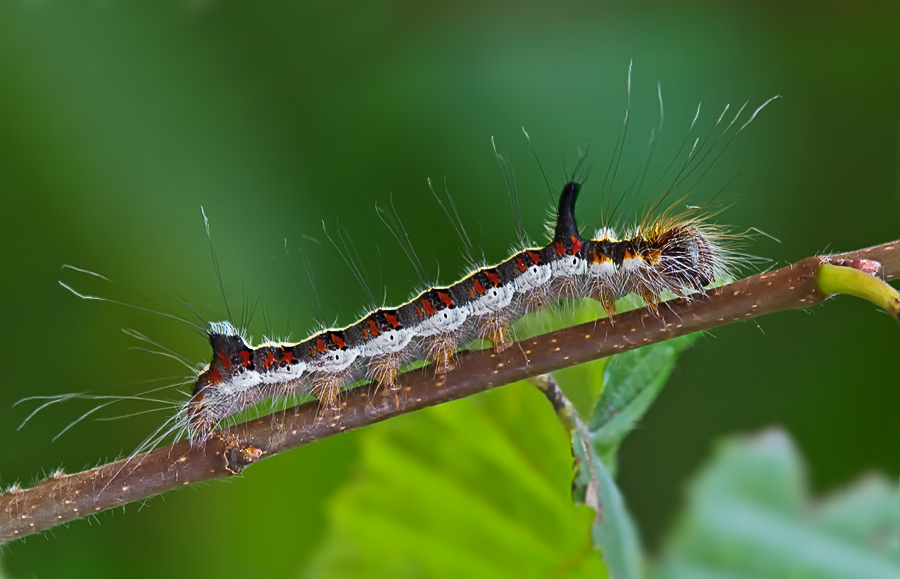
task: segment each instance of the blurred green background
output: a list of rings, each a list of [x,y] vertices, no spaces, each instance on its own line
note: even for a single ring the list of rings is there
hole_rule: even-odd
[[[315,325],[314,314],[293,281],[283,249],[303,247],[317,279],[325,313],[347,324],[365,304],[362,293],[335,252],[303,238],[324,239],[321,222],[349,230],[377,287],[384,281],[389,302],[400,302],[419,284],[414,272],[373,208],[393,200],[424,262],[448,283],[465,267],[456,235],[428,192],[426,178],[447,182],[465,223],[491,260],[504,258],[516,235],[489,138],[515,166],[526,228],[539,239],[549,197],[520,127],[525,125],[554,187],[587,143],[594,170],[578,207],[582,222],[598,225],[602,178],[621,128],[628,63],[634,58],[631,132],[620,170],[625,185],[641,167],[649,131],[658,121],[656,82],[662,82],[667,122],[649,174],[658,175],[678,148],[700,100],[707,130],[726,103],[758,105],[774,94],[783,94],[734,143],[698,187],[697,200],[708,199],[737,176],[724,195],[734,205],[719,219],[741,230],[754,226],[781,240],[756,237],[749,251],[781,265],[818,252],[854,249],[900,237],[897,176],[900,76],[900,11],[897,4],[645,2],[619,6],[603,3],[361,3],[339,7],[326,3],[181,1],[156,3],[20,1],[0,1],[0,296],[5,313],[0,344],[6,360],[0,398],[0,484],[29,483],[61,465],[70,473],[131,450],[163,420],[160,413],[111,422],[85,421],[53,443],[54,434],[91,406],[68,404],[45,412],[20,431],[14,429],[32,408],[11,405],[24,396],[96,389],[104,393],[140,391],[132,382],[185,374],[177,364],[130,348],[139,344],[117,330],[133,327],[197,362],[209,356],[203,338],[177,322],[108,304],[81,301],[57,285],[60,278],[90,293],[136,302],[132,291],[188,316],[176,293],[209,319],[225,317],[199,208],[206,208],[231,305],[262,296],[273,331],[301,337]],[[813,488],[824,493],[873,470],[900,474],[897,366],[900,327],[867,304],[844,297],[808,312],[789,312],[715,330],[683,356],[667,389],[620,453],[619,481],[647,545],[656,548],[683,501],[683,486],[722,435],[782,424],[807,458]],[[324,534],[324,503],[352,473],[365,430],[336,437],[264,462],[238,479],[179,491],[135,507],[10,545],[1,564],[11,577],[295,574],[307,564]],[[113,286],[60,269],[64,262],[99,272],[115,280]],[[260,337],[266,326],[257,313],[250,332]],[[255,553],[252,557],[229,556],[231,548]]]

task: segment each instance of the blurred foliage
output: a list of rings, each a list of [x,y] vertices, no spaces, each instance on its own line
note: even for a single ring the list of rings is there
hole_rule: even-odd
[[[249,324],[251,333],[302,336],[322,320],[348,322],[366,303],[336,253],[304,239],[338,223],[352,234],[377,291],[382,283],[389,303],[403,301],[421,282],[376,218],[373,205],[394,201],[425,264],[447,283],[466,266],[451,226],[437,211],[424,180],[447,181],[465,224],[490,261],[501,259],[516,236],[489,139],[514,163],[525,229],[537,239],[550,195],[519,127],[526,126],[553,187],[586,144],[595,168],[578,205],[583,225],[598,226],[604,174],[621,129],[627,65],[634,58],[630,129],[615,191],[626,191],[644,166],[646,137],[658,121],[657,80],[664,91],[666,122],[646,182],[666,168],[702,100],[701,124],[708,128],[726,103],[760,103],[774,94],[784,95],[736,139],[695,191],[698,202],[719,194],[734,205],[719,218],[739,230],[755,226],[782,241],[755,238],[747,250],[779,265],[824,250],[854,249],[898,237],[897,128],[900,123],[900,7],[895,3],[652,2],[376,3],[267,2],[258,6],[236,1],[84,2],[6,0],[0,3],[0,296],[5,313],[0,347],[7,355],[0,405],[5,446],[0,454],[0,484],[28,483],[61,465],[71,472],[131,450],[163,421],[166,410],[111,422],[83,422],[51,445],[51,438],[86,408],[59,406],[16,433],[27,410],[11,405],[23,396],[78,391],[135,393],[147,379],[181,380],[188,370],[140,351],[117,328],[134,327],[195,362],[209,356],[203,337],[167,319],[77,299],[55,283],[61,278],[91,292],[90,281],[58,270],[64,262],[97,271],[116,281],[103,295],[190,315],[173,291],[211,320],[225,315],[198,207],[205,206],[234,314],[265,297]],[[793,312],[715,330],[684,354],[666,390],[618,452],[617,478],[651,553],[678,510],[683,482],[704,461],[711,440],[730,433],[783,424],[807,455],[815,493],[843,485],[868,469],[900,474],[896,444],[900,395],[892,362],[900,344],[896,325],[864,303],[840,298],[808,314]],[[321,541],[330,497],[348,481],[367,430],[324,441],[257,465],[241,479],[177,493],[85,522],[10,546],[2,561],[12,577],[210,575],[234,577],[287,575],[305,566]],[[319,284],[323,314],[300,294],[293,278],[306,279],[296,249],[301,245]],[[587,373],[594,389],[575,402],[586,415],[597,392],[599,365]]]
[[[525,382],[420,412],[369,428],[362,444],[358,476],[334,495],[328,508],[329,535],[307,573],[309,577],[406,576],[489,577],[573,577],[606,574],[590,542],[598,546],[613,578],[641,577],[642,555],[638,536],[621,495],[599,451],[614,459],[612,452],[646,412],[667,379],[680,352],[693,341],[694,335],[611,357],[590,429],[567,433],[543,394]],[[572,505],[573,487],[577,501],[592,508]],[[590,382],[580,384],[582,391],[595,389]],[[573,482],[573,455],[579,465]]]
[[[802,577],[812,579],[863,577],[874,579],[900,577],[900,519],[897,515],[900,490],[880,477],[870,477],[824,500],[814,501],[810,498],[799,453],[784,431],[772,430],[753,437],[731,439],[719,444],[715,455],[691,484],[688,505],[667,545],[661,562],[653,576],[660,579],[673,579]]]
[[[591,544],[589,529],[595,513],[586,506],[575,507],[571,500],[572,464],[569,438],[542,394],[528,383],[520,383],[478,396],[418,412],[371,428],[361,446],[360,472],[328,502],[327,514],[331,525],[323,548],[307,573],[309,577],[605,577],[601,560]]]

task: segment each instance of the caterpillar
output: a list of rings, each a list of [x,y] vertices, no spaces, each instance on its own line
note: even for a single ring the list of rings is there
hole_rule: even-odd
[[[326,329],[298,343],[266,343],[253,347],[244,334],[229,322],[217,322],[209,325],[208,336],[213,353],[212,360],[198,376],[191,398],[183,410],[191,439],[199,443],[207,441],[221,422],[260,401],[307,393],[314,395],[326,409],[337,411],[342,388],[363,379],[387,390],[397,389],[396,377],[403,366],[421,360],[431,363],[438,374],[454,370],[453,359],[459,347],[476,338],[487,341],[498,352],[511,346],[510,327],[518,318],[561,300],[591,298],[599,302],[612,321],[616,313],[616,301],[630,294],[636,294],[654,314],[659,314],[659,304],[666,292],[688,299],[702,294],[705,287],[729,277],[735,260],[729,231],[710,222],[711,215],[694,206],[679,212],[672,208],[635,226],[619,240],[610,226],[599,228],[592,239],[581,236],[574,210],[584,182],[574,176],[561,188],[550,241],[542,247],[525,247],[498,264],[476,269],[451,286],[430,287],[399,307],[375,309],[347,327]]]
[[[519,246],[508,258],[495,264],[473,266],[465,276],[452,285],[427,287],[405,303],[392,307],[375,307],[349,326],[324,329],[299,342],[266,342],[256,345],[231,320],[192,325],[204,332],[212,350],[212,360],[190,380],[194,387],[187,401],[138,450],[147,449],[174,433],[177,439],[186,435],[194,444],[203,445],[232,417],[263,402],[313,395],[326,412],[339,412],[341,392],[350,385],[363,380],[386,392],[397,390],[397,375],[407,366],[417,362],[430,363],[438,374],[456,370],[458,349],[478,338],[499,352],[513,345],[512,325],[523,316],[560,302],[583,298],[596,301],[614,324],[618,300],[633,294],[656,316],[668,296],[701,300],[706,287],[729,279],[748,258],[736,251],[736,241],[743,237],[713,222],[717,213],[706,207],[684,205],[684,195],[659,212],[668,195],[712,152],[697,137],[690,148],[685,162],[641,220],[617,237],[615,224],[606,222],[590,236],[583,235],[576,216],[576,205],[589,173],[583,170],[584,156],[560,188],[546,245],[532,245],[522,231],[514,183],[510,186],[501,156],[495,151],[517,219]],[[731,137],[743,130],[775,96],[758,107]],[[727,134],[744,111],[742,106],[718,138]],[[67,395],[50,399],[26,419],[51,403],[74,397]],[[715,123],[716,131],[728,110],[727,106]],[[404,248],[416,266],[412,247]],[[83,295],[62,284],[81,298],[102,299]],[[342,253],[358,279],[360,273]],[[463,231],[457,214],[454,228]],[[690,127],[695,125],[700,112],[699,106]],[[399,242],[406,237],[391,230]]]

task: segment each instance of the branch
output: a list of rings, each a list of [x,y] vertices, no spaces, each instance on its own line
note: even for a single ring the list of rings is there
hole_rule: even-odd
[[[461,352],[458,371],[436,375],[431,365],[399,376],[400,391],[375,391],[364,386],[345,392],[338,411],[322,410],[316,401],[230,427],[201,447],[194,447],[186,440],[133,457],[71,475],[58,474],[29,489],[14,488],[0,495],[0,543],[13,540],[83,517],[198,482],[231,476],[262,459],[318,440],[416,410],[465,397],[497,387],[672,338],[777,311],[808,307],[823,302],[832,293],[851,293],[867,298],[897,316],[900,311],[900,295],[881,281],[900,277],[900,240],[858,251],[825,257],[809,257],[795,264],[707,291],[706,296],[690,300],[676,299],[665,303],[658,318],[643,308],[620,314],[613,321],[602,319],[520,341],[502,353],[486,350]],[[877,260],[883,265],[879,278],[862,273],[872,264],[853,260]]]

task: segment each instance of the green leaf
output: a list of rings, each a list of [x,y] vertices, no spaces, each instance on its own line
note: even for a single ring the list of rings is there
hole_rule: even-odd
[[[897,557],[900,540],[900,521],[896,515],[900,494],[897,487],[878,479],[870,479],[816,506],[808,496],[800,458],[789,438],[781,431],[769,431],[753,438],[733,439],[722,444],[711,461],[692,484],[687,508],[668,544],[656,575],[660,579],[688,577],[738,577],[742,578],[799,577],[814,579],[861,577],[871,579],[899,577],[900,567]]]
[[[580,468],[575,481],[576,490],[587,504],[591,506],[597,513],[591,532],[593,541],[601,550],[610,575],[613,579],[634,579],[643,576],[642,550],[636,529],[628,513],[622,496],[610,472],[606,467],[597,451],[583,435],[576,433],[573,439],[573,448],[580,462]]]
[[[596,404],[590,427],[585,432],[575,433],[573,440],[574,452],[581,462],[579,474],[576,479],[576,491],[583,501],[597,509],[598,515],[592,528],[593,541],[601,550],[611,576],[617,579],[630,579],[643,576],[640,541],[621,494],[614,481],[615,455],[621,441],[649,408],[670,375],[678,356],[699,334],[695,334],[620,354],[611,358],[605,366],[602,392]]]
[[[594,513],[589,507],[574,505],[571,498],[572,464],[570,441],[543,394],[527,384],[519,383],[491,392],[400,417],[368,429],[361,445],[361,463],[358,478],[336,493],[327,510],[330,529],[320,552],[307,572],[309,576],[476,577],[606,577],[606,571],[589,535]]]
[[[700,334],[693,334],[626,352],[613,357],[605,366],[603,391],[596,405],[590,427],[593,443],[603,449],[616,447],[633,428],[650,407],[669,377],[678,357]]]
[[[900,502],[900,490],[897,486],[890,484],[883,476],[871,475],[856,484],[823,502],[813,513],[812,521],[817,528],[849,544],[854,544],[873,554],[877,554],[890,561],[900,561],[900,519],[897,512],[897,506]]]

